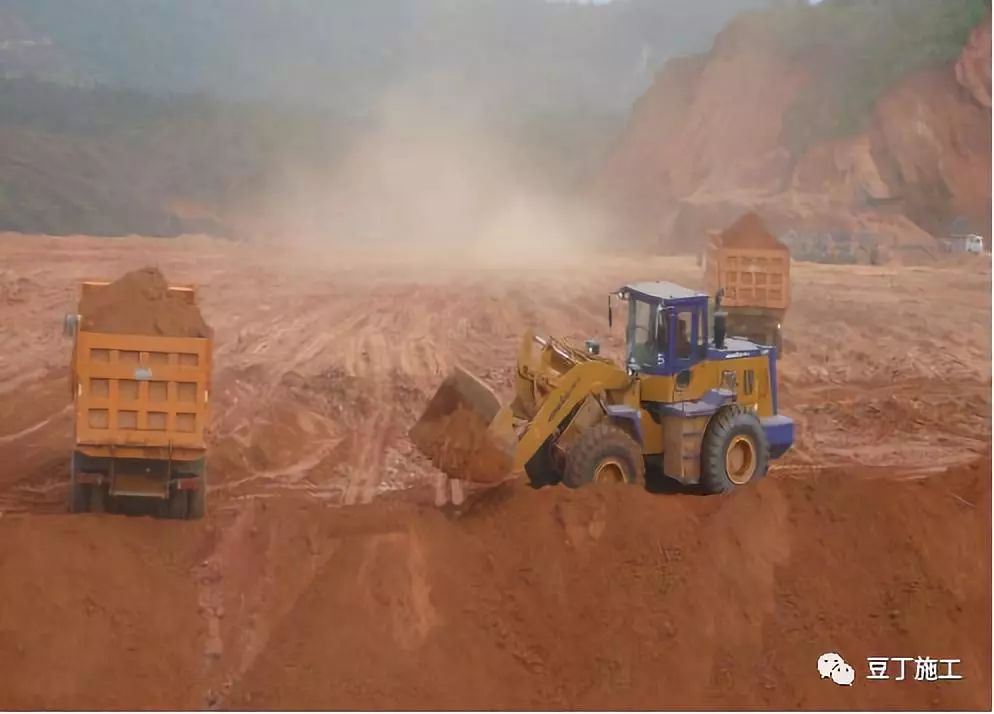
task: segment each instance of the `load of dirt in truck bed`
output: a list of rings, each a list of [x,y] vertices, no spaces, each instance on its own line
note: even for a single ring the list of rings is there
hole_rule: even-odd
[[[82,330],[120,334],[143,334],[176,337],[208,337],[210,332],[197,306],[187,301],[182,295],[169,291],[166,279],[157,268],[148,267],[128,273],[101,289],[88,291],[81,302]]]
[[[760,217],[755,212],[749,212],[739,218],[735,222],[719,235],[720,243],[723,247],[745,249],[786,249],[786,246],[770,233]]]

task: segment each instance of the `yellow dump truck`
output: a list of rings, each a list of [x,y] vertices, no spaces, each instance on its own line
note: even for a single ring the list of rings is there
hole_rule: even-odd
[[[778,358],[782,350],[782,326],[790,301],[790,252],[786,246],[773,239],[767,247],[742,247],[731,244],[719,232],[712,232],[709,237],[704,264],[706,289],[712,295],[722,291],[722,308],[727,312],[727,334],[742,337],[762,345],[775,347]]]
[[[79,312],[66,316],[65,333],[73,339],[70,379],[74,409],[74,449],[71,458],[69,508],[72,512],[116,510],[122,499],[144,499],[155,504],[160,516],[172,518],[202,518],[206,507],[206,432],[209,416],[209,396],[212,362],[212,338],[94,331],[86,329],[85,304],[108,286],[107,282],[89,281],[82,284]],[[169,297],[195,305],[196,296],[193,287],[168,287]]]

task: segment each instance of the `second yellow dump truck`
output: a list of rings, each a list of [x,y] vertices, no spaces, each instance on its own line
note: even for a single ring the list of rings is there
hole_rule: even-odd
[[[209,419],[212,339],[208,330],[197,325],[199,311],[191,329],[176,329],[176,315],[195,314],[195,290],[191,287],[161,285],[161,290],[138,290],[135,299],[120,307],[120,328],[110,329],[94,324],[93,315],[111,308],[104,299],[117,283],[91,281],[82,283],[79,312],[66,316],[65,331],[74,341],[70,379],[74,409],[74,445],[70,468],[69,509],[74,512],[113,510],[136,498],[153,505],[161,517],[201,519],[206,509],[206,430]],[[172,310],[172,320],[148,313],[157,309],[157,300]],[[148,305],[141,300],[151,297]]]
[[[704,264],[706,289],[712,295],[722,291],[722,307],[727,314],[727,334],[743,337],[759,344],[775,347],[778,358],[783,349],[782,327],[790,302],[790,253],[788,247],[770,234],[755,214],[746,214],[724,232],[713,232],[709,235]]]

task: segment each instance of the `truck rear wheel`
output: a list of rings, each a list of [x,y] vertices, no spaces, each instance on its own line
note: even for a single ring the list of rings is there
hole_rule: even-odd
[[[563,481],[569,488],[577,488],[593,483],[613,482],[637,485],[644,483],[645,465],[639,444],[621,427],[609,422],[602,422],[581,433],[567,453]]]
[[[206,473],[198,479],[197,488],[189,492],[189,500],[187,518],[193,520],[201,519],[205,515],[206,509],[207,492]]]
[[[78,483],[78,472],[79,468],[77,455],[74,453],[71,458],[70,469],[70,487],[68,501],[69,511],[73,513],[88,512],[90,503],[89,484]]]
[[[703,438],[701,454],[701,484],[708,493],[720,493],[729,491],[765,475],[768,467],[769,451],[767,439],[757,416],[751,411],[740,405],[735,404],[724,408],[710,419]]]
[[[100,484],[91,484],[89,487],[89,511],[96,513],[104,513],[106,510],[106,503],[108,499],[107,486]]]
[[[182,520],[187,518],[189,499],[189,495],[187,491],[172,487],[166,506],[166,517],[170,519]]]

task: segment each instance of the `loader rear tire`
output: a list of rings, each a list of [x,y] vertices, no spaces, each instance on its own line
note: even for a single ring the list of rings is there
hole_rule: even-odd
[[[738,404],[733,404],[721,410],[710,419],[702,441],[701,458],[701,485],[707,493],[723,493],[762,477],[767,473],[769,457],[769,445],[760,422],[755,413]]]
[[[645,465],[640,446],[624,429],[610,422],[602,422],[581,433],[567,452],[565,468],[562,481],[569,488],[578,488],[596,482],[614,482],[639,485],[644,483]]]

